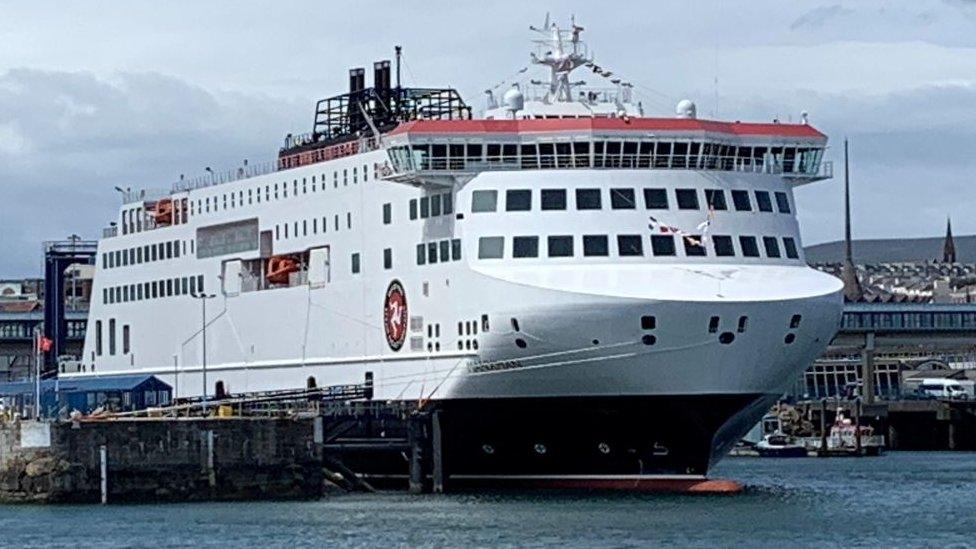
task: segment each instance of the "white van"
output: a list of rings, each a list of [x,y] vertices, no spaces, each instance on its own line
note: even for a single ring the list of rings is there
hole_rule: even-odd
[[[935,398],[960,399],[970,399],[970,394],[963,385],[958,380],[938,378],[922,379],[918,387],[919,396]]]

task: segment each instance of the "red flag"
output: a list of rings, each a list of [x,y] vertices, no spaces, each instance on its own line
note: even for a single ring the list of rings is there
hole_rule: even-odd
[[[46,353],[50,351],[53,345],[53,341],[51,339],[41,336],[38,342],[38,352]]]

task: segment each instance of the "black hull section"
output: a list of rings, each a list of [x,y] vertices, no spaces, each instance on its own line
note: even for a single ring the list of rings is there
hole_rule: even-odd
[[[729,448],[756,422],[775,397],[755,394],[718,395],[507,399],[444,401],[438,403],[446,474],[452,479],[493,477],[504,478],[538,478],[705,475],[710,465],[727,453]]]

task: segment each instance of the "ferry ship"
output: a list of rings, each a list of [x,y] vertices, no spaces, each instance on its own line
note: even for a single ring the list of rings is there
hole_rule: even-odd
[[[179,396],[238,394],[370,382],[375,400],[420,402],[443,411],[445,451],[453,479],[601,483],[702,478],[828,344],[838,327],[842,304],[840,280],[809,268],[804,261],[793,189],[832,176],[823,154],[828,138],[808,123],[747,123],[700,119],[692,102],[680,101],[673,116],[647,117],[633,87],[594,62],[575,22],[566,30],[548,22],[537,34],[531,60],[549,79],[508,82],[504,94],[487,91],[487,108],[479,119],[454,89],[401,87],[397,48],[394,82],[389,60],[373,64],[373,87],[365,86],[365,69],[350,70],[348,92],[317,102],[312,133],[287,136],[275,162],[180,181],[165,189],[126,190],[117,218],[99,243],[97,271],[84,355],[77,376],[153,374],[173,385]],[[607,82],[601,89],[573,79],[574,72]]]

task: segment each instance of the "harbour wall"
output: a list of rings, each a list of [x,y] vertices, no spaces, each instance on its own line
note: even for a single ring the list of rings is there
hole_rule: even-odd
[[[154,501],[294,499],[319,497],[332,487],[322,466],[321,446],[315,443],[315,418],[187,418],[175,420],[118,420],[99,422],[42,422],[16,421],[0,422],[0,503],[24,502],[44,503],[99,502],[105,497],[109,502],[132,501]]]

